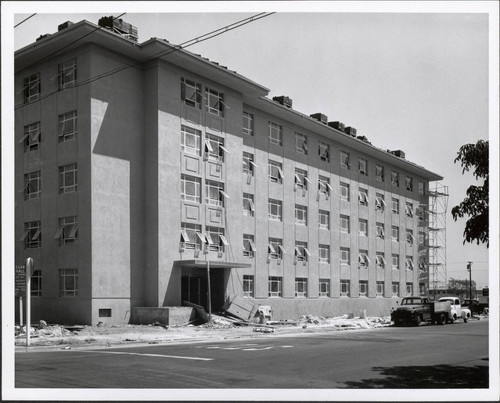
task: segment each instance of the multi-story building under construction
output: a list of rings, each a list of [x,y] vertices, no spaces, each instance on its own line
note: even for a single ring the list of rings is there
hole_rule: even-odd
[[[155,38],[138,44],[135,30],[111,30],[83,21],[61,24],[58,32],[42,37],[15,53],[15,107],[16,265],[31,256],[36,264],[32,280],[32,317],[56,323],[128,323],[134,307],[181,306],[184,300],[207,307],[209,285],[213,312],[221,309],[236,296],[245,297],[255,304],[272,306],[274,318],[293,318],[305,313],[332,316],[365,309],[368,314],[387,314],[395,298],[428,291],[428,228],[421,204],[427,204],[428,183],[443,177],[405,159],[404,152],[380,150],[341,122],[331,122],[321,113],[308,116],[293,109],[289,97],[266,98],[270,90],[216,63]]]

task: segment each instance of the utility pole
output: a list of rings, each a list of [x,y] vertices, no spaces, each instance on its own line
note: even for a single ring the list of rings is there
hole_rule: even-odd
[[[472,261],[469,261],[467,265],[467,270],[469,273],[469,298],[471,305],[472,303],[472,284],[471,277],[472,265]]]

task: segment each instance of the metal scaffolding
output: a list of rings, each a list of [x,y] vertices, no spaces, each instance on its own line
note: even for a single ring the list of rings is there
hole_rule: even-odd
[[[429,233],[429,285],[430,293],[435,296],[446,291],[448,283],[446,255],[446,218],[448,206],[448,187],[436,181],[434,189],[429,189],[428,227]]]

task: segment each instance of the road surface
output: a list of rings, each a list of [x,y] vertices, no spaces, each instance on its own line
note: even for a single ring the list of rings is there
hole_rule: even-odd
[[[99,349],[16,352],[15,375],[15,388],[197,388],[253,388],[312,388],[316,389],[375,388],[488,388],[488,321],[471,321],[467,324],[459,323],[442,326],[394,327],[357,331],[342,331],[305,334],[298,336],[278,337],[272,334],[265,338],[183,344],[171,344]]]

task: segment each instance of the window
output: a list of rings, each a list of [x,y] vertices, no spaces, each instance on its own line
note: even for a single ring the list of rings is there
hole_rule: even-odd
[[[269,277],[268,283],[269,289],[269,294],[268,292],[269,297],[281,297],[282,295],[282,277]]]
[[[392,238],[391,236],[392,241],[399,242],[399,227],[395,226],[392,226]]]
[[[59,297],[70,296],[78,296],[78,269],[59,269]]]
[[[295,205],[295,223],[298,225],[302,225],[307,226],[307,207],[305,206]]]
[[[411,256],[407,256],[405,262],[405,269],[408,270],[413,270],[414,268],[413,257]]]
[[[269,142],[280,146],[282,145],[282,126],[272,122],[268,122],[268,130]]]
[[[350,169],[350,156],[348,152],[342,151],[340,153],[340,164],[342,168],[346,169]]]
[[[399,295],[399,283],[395,282],[393,282],[392,285],[392,297],[398,297]]]
[[[399,173],[396,171],[392,171],[391,174],[391,184],[396,187],[399,187]]]
[[[201,109],[202,95],[202,89],[201,84],[187,79],[181,78],[181,98],[185,105]]]
[[[383,252],[377,252],[376,257],[376,265],[377,269],[384,269],[386,264],[386,263]]]
[[[216,115],[222,117],[224,116],[224,94],[218,91],[212,89],[206,88],[205,92],[206,100],[206,106],[208,113]]]
[[[319,211],[319,228],[329,230],[330,228],[330,214],[328,211],[320,210]]]
[[[375,176],[377,181],[383,182],[385,181],[384,174],[384,168],[382,165],[378,165],[378,163],[375,168]]]
[[[295,281],[295,297],[307,297],[307,278],[296,278]]]
[[[407,229],[406,232],[406,240],[407,244],[412,245],[414,244],[415,239],[413,235],[413,231],[411,229]]]
[[[200,178],[197,178],[192,176],[181,174],[181,200],[194,202],[201,203],[201,182]]]
[[[406,283],[406,296],[413,296],[413,284],[411,283]]]
[[[207,204],[215,206],[224,207],[224,199],[229,197],[224,191],[224,183],[217,182],[208,180],[206,180],[206,196],[205,200]]]
[[[59,167],[59,194],[64,193],[76,192],[78,187],[78,170],[76,164],[70,164],[64,165]]]
[[[358,258],[358,267],[361,268],[368,268],[370,261],[370,260],[368,257],[368,251],[366,250],[360,250]]]
[[[368,174],[368,161],[364,159],[359,159],[358,162],[358,166],[359,174],[365,176],[369,175]]]
[[[381,211],[379,212],[384,212],[385,206],[386,208],[386,203],[384,197],[384,195],[380,193],[377,193],[376,196],[376,210]]]
[[[40,121],[35,123],[31,124],[24,127],[24,133],[23,137],[20,142],[24,142],[24,151],[33,151],[38,149],[41,139],[41,130]]]
[[[251,136],[255,135],[254,134],[254,115],[246,112],[243,112],[243,134]]]
[[[426,288],[425,283],[419,283],[419,295],[421,296],[425,296],[426,294]]]
[[[40,73],[36,73],[29,76],[24,79],[24,103],[29,103],[38,100],[41,92],[41,86]]]
[[[425,232],[420,231],[418,236],[419,236],[418,242],[420,246],[425,246],[426,242],[426,236]]]
[[[254,198],[253,194],[243,193],[243,215],[253,217],[255,208],[254,205]]]
[[[35,270],[31,276],[31,296],[34,297],[41,297],[42,295],[42,279],[41,270]]]
[[[181,147],[183,151],[187,154],[196,155],[200,155],[201,149],[201,132],[192,128],[182,125],[181,128]]]
[[[249,234],[243,234],[243,256],[250,257],[254,257],[254,254],[256,249],[254,241],[254,236]]]
[[[311,255],[311,254],[307,247],[307,242],[297,241],[296,240],[295,247],[295,259],[298,261],[308,261],[308,257],[312,256]]]
[[[392,212],[395,214],[399,214],[399,200],[396,198],[392,198]]]
[[[376,237],[380,239],[385,239],[385,227],[383,223],[376,222]]]
[[[305,135],[298,133],[295,134],[296,146],[296,151],[297,153],[307,155],[308,151],[307,141],[307,137]]]
[[[201,225],[194,224],[188,223],[181,223],[181,248],[188,249],[201,250],[203,245],[206,241],[205,236],[201,232]]]
[[[405,184],[406,190],[413,192],[413,178],[408,176],[406,176],[405,180]]]
[[[407,217],[413,217],[413,204],[408,202],[406,202],[405,212]]]
[[[24,200],[39,198],[41,194],[41,171],[36,171],[34,172],[28,173],[24,175],[24,187],[23,185]]]
[[[349,216],[344,215],[340,215],[340,232],[343,233],[350,233],[350,220]]]
[[[399,271],[399,255],[395,254],[393,254],[392,257],[392,269],[398,269]]]
[[[330,161],[329,154],[329,145],[321,142],[319,142],[319,156],[321,161],[329,162]]]
[[[78,237],[78,231],[77,216],[71,216],[59,218],[59,227],[56,233],[54,238],[59,241],[59,246],[70,245],[75,244]]]
[[[41,247],[41,221],[32,221],[24,223],[24,233],[22,239],[24,243],[25,248],[36,248]]]
[[[76,110],[58,116],[58,141],[59,143],[71,140],[76,137],[77,131],[77,112]]]
[[[368,191],[365,189],[359,188],[358,198],[359,202],[360,205],[367,206],[368,204]]]
[[[341,265],[350,265],[350,248],[340,248],[340,261]]]
[[[330,297],[330,280],[328,279],[319,279],[319,297]]]
[[[419,267],[419,271],[423,273],[427,271],[427,265],[425,260],[423,259],[419,259],[419,264],[418,262]]]
[[[349,201],[350,199],[350,185],[345,183],[340,182],[340,196],[341,200]]]
[[[368,221],[364,219],[360,219],[359,222],[359,235],[362,236],[368,236]]]
[[[297,168],[295,170],[295,189],[299,188],[300,189],[307,190],[307,184],[309,183],[309,179],[307,177],[307,171]]]
[[[340,295],[343,296],[350,296],[350,280],[340,280]]]
[[[384,294],[384,281],[377,281],[376,284],[376,296],[378,297],[382,297]]]
[[[254,162],[254,155],[250,153],[244,152],[243,153],[243,173],[248,174],[246,175],[254,176],[254,173],[256,166]]]
[[[211,227],[207,226],[206,229],[206,239],[208,246],[208,250],[218,252],[224,252],[226,246],[228,246],[228,243],[224,235],[224,228],[215,227]]]
[[[98,310],[98,314],[100,318],[103,317],[112,317],[112,309],[108,308],[103,308],[105,309],[100,309]]]
[[[361,296],[365,296],[365,298],[368,294],[368,282],[363,280],[362,280],[360,281],[359,282],[359,295]]]
[[[272,160],[268,160],[268,175],[271,182],[279,183],[281,184],[284,177],[284,176],[281,163]]]
[[[248,297],[253,298],[254,296],[254,276],[250,275],[244,275],[243,278],[243,293],[245,297]]]
[[[420,206],[416,208],[416,214],[418,218],[419,221],[424,221],[425,219],[425,210],[423,206]]]
[[[320,174],[318,183],[319,189],[319,193],[325,195],[325,197],[328,197],[331,191],[333,190],[330,184],[330,181],[328,177],[322,176]]]
[[[59,64],[58,68],[59,76],[59,90],[66,88],[75,86],[77,77],[77,68],[76,59],[72,59],[63,63]]]
[[[269,238],[269,243],[268,247],[269,257],[271,259],[282,259],[282,255],[284,251],[283,247],[282,246],[282,239],[274,238]]]
[[[224,152],[229,152],[224,146],[224,139],[218,136],[212,135],[207,134],[205,142],[205,155],[208,160],[219,162],[221,163],[224,162]]]
[[[330,262],[330,246],[328,245],[321,245],[320,243],[318,251],[319,255],[319,262],[321,263],[325,263],[329,264]]]
[[[424,195],[425,193],[425,186],[423,182],[419,181],[418,186],[419,184],[418,189],[418,191],[420,195]]]
[[[269,219],[281,221],[282,219],[282,202],[278,200],[273,199],[269,199],[268,202],[268,215]]]

